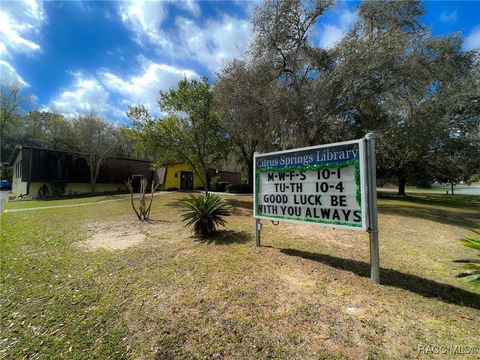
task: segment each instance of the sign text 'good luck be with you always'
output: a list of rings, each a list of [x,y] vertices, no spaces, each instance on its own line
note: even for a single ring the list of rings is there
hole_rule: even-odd
[[[365,152],[364,139],[352,141],[255,155],[254,159],[255,163],[255,199],[254,216],[261,219],[278,220],[312,223],[332,227],[366,230],[366,195]]]

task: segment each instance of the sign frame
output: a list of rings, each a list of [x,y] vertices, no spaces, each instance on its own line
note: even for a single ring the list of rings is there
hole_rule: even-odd
[[[365,138],[360,139],[334,143],[305,147],[267,153],[255,153],[253,159],[254,164],[253,183],[253,196],[254,194],[253,209],[254,219],[260,219],[274,221],[283,221],[293,223],[298,223],[322,226],[323,227],[336,228],[352,230],[368,231],[368,225],[367,188],[367,172],[366,174],[367,159],[365,142]],[[257,165],[257,159],[263,157],[274,155],[281,155],[290,153],[321,149],[353,144],[358,144],[359,156],[358,164],[360,173],[360,209],[362,216],[362,221],[360,226],[345,225],[328,222],[299,220],[270,216],[257,215],[258,204]]]

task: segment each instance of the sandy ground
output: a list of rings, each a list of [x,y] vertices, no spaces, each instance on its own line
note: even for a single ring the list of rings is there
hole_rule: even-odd
[[[85,240],[74,243],[74,246],[78,246],[86,250],[95,250],[99,249],[114,250],[122,250],[139,245],[149,238],[155,237],[168,238],[174,233],[178,235],[178,231],[171,223],[163,221],[153,221],[145,222],[127,220],[123,221],[115,221],[93,222],[84,227],[85,232],[87,235]]]
[[[145,235],[139,232],[135,229],[130,230],[118,231],[108,231],[100,232],[95,234],[89,239],[83,242],[82,245],[91,250],[93,250],[101,248],[109,250],[122,250],[138,244],[145,240]]]
[[[122,222],[117,221],[115,222],[104,222],[92,223],[85,227],[89,237],[85,240],[74,244],[88,250],[104,249],[109,250],[122,250],[142,243],[146,238],[146,234],[142,230],[143,224],[139,222],[134,222],[130,221]]]

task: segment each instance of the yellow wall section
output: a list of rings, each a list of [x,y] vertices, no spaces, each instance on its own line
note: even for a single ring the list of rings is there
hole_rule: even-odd
[[[203,187],[204,185],[201,179],[193,170],[190,165],[186,164],[176,164],[174,165],[168,165],[165,179],[163,189],[168,189],[175,188],[180,189],[180,178],[181,180],[180,172],[183,171],[194,172],[193,187],[195,189],[198,187]],[[174,176],[177,174],[177,177]]]

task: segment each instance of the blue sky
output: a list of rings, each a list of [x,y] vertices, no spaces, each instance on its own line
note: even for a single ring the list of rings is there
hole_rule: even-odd
[[[92,108],[109,120],[123,122],[128,105],[146,104],[153,113],[158,113],[156,102],[159,90],[166,91],[184,77],[193,78],[206,75],[212,82],[223,61],[240,56],[246,51],[252,35],[249,19],[255,6],[261,2],[249,1],[163,1],[159,2],[133,1],[98,2],[88,1],[49,2],[27,1],[2,1],[0,8],[0,65],[2,82],[18,82],[24,87],[24,91],[34,95],[38,109],[55,111],[72,116]],[[427,1],[423,22],[437,35],[460,31],[465,40],[465,49],[480,48],[480,1]],[[357,2],[342,1],[320,19],[314,35],[314,42],[324,47],[331,47],[342,38],[355,22]]]

